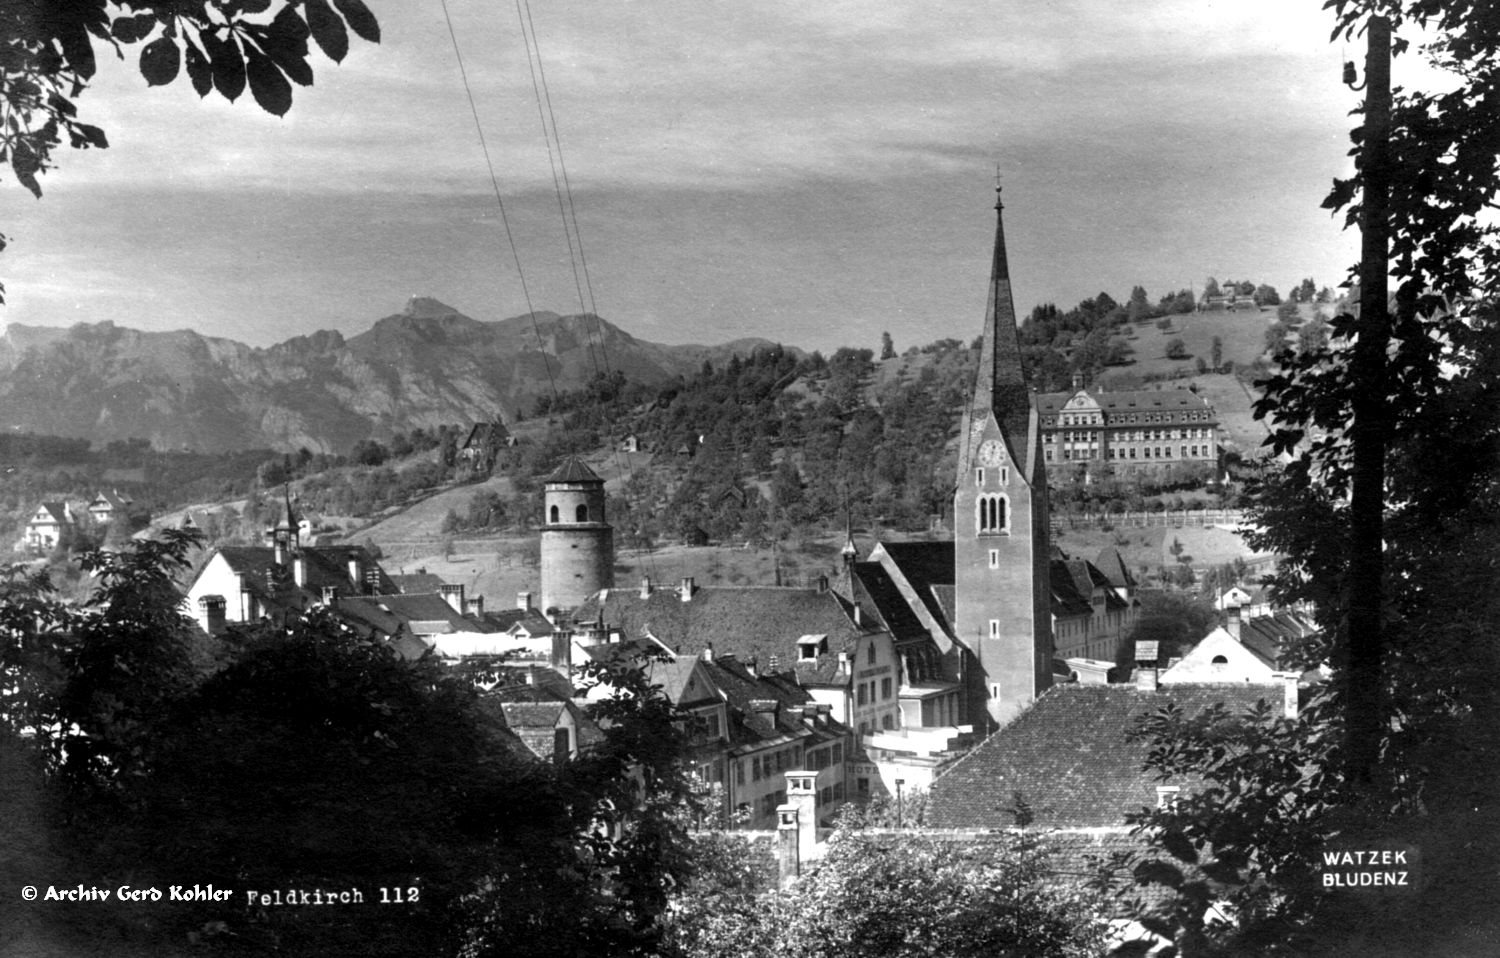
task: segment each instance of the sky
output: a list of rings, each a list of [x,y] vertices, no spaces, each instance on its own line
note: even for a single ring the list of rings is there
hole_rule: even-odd
[[[537,310],[574,314],[587,306],[641,339],[709,344],[752,335],[808,348],[876,347],[887,330],[900,350],[944,337],[972,338],[982,327],[998,167],[1017,310],[1052,301],[1065,308],[1103,291],[1123,301],[1137,283],[1153,298],[1215,278],[1268,282],[1284,293],[1303,277],[1336,286],[1357,257],[1357,236],[1319,206],[1334,176],[1349,175],[1348,132],[1358,95],[1341,84],[1340,64],[1361,51],[1327,39],[1333,23],[1318,0],[1190,0],[892,3],[887,0],[534,0],[529,7],[587,263],[589,288],[579,295],[551,167],[515,3],[447,0],[505,210],[502,220],[440,0],[367,0],[383,27],[379,46],[355,40],[342,65],[314,53],[315,86],[299,89],[284,119],[261,112],[250,100],[198,99],[185,80],[148,90],[133,61],[102,55],[99,76],[78,101],[83,119],[106,128],[109,150],[59,151],[37,202],[7,174],[0,177],[0,229],[12,239],[0,262],[8,298],[0,322],[53,326],[108,320],[147,331],[185,328],[263,346],[322,328],[354,335],[419,295],[436,298],[481,321]]]

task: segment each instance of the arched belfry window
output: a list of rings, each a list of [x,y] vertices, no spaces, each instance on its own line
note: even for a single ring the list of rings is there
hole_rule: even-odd
[[[575,522],[584,523],[589,521],[588,512],[588,506],[585,504],[580,504],[576,507],[575,514]]]
[[[976,504],[976,524],[977,532],[982,535],[1006,534],[1009,530],[1009,505],[1008,498],[1002,494],[986,494],[979,497]]]
[[[551,523],[555,524],[560,522],[560,514],[558,506],[554,505],[550,509],[549,518]]]

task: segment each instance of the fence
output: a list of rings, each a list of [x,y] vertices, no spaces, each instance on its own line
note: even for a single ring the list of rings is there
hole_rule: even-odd
[[[1054,529],[1110,526],[1118,528],[1175,527],[1175,528],[1224,526],[1235,528],[1245,524],[1245,512],[1237,509],[1202,509],[1195,510],[1129,511],[1117,513],[1084,513],[1068,514],[1054,513],[1052,518]]]

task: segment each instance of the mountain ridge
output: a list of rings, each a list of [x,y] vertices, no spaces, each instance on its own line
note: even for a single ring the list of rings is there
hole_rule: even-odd
[[[362,438],[386,439],[398,431],[515,416],[541,394],[579,388],[599,373],[618,371],[646,385],[663,385],[702,366],[773,343],[751,337],[716,346],[659,344],[640,339],[600,317],[539,312],[481,322],[432,297],[412,297],[401,311],[382,318],[357,335],[322,329],[261,348],[184,329],[148,333],[108,321],[60,328],[9,324],[0,338],[0,429],[91,439],[98,444],[128,438],[148,438],[156,448],[218,452],[252,448],[344,452]]]

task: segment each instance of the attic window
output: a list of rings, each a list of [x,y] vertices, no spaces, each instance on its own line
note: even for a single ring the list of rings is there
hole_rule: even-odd
[[[798,639],[799,661],[815,661],[819,655],[827,653],[827,636],[822,634],[812,634],[803,636]]]
[[[1174,810],[1177,806],[1180,790],[1179,786],[1164,785],[1156,787],[1157,797],[1157,809]]]
[[[1216,667],[1224,667],[1228,665],[1228,659],[1223,654],[1214,656],[1211,660],[1211,664]]]

